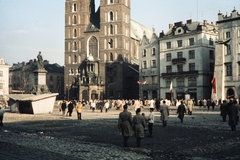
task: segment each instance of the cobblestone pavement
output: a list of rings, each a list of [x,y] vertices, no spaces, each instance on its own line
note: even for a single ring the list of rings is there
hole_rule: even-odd
[[[76,159],[91,160],[142,160],[161,159],[165,160],[174,159],[183,160],[181,159],[194,160],[231,159],[240,159],[240,127],[237,126],[237,132],[232,132],[226,122],[223,122],[219,114],[219,108],[216,108],[215,111],[206,111],[206,109],[195,107],[193,111],[193,115],[186,115],[182,125],[176,115],[176,108],[171,106],[171,114],[168,122],[168,126],[164,128],[161,124],[158,112],[154,112],[155,116],[155,121],[153,129],[153,138],[145,137],[141,142],[141,147],[137,149],[134,136],[129,138],[129,147],[126,148],[122,147],[122,137],[117,129],[117,121],[120,110],[112,109],[107,112],[101,112],[97,110],[93,113],[88,106],[83,110],[82,120],[77,120],[76,112],[74,112],[72,117],[62,116],[56,106],[52,114],[44,114],[36,115],[12,113],[6,112],[4,116],[4,126],[0,128],[0,159],[4,159],[11,160],[20,159],[24,160],[29,159],[65,159],[72,160]],[[142,111],[148,116],[150,109],[146,108]],[[130,106],[129,110],[135,115],[133,110]]]

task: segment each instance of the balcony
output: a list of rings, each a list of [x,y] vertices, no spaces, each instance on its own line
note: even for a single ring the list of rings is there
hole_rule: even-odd
[[[190,71],[176,72],[166,73],[162,73],[162,77],[166,77],[179,76],[187,76],[192,75],[190,76],[194,75],[198,75],[198,71],[196,70],[194,71]]]
[[[174,58],[176,59],[172,59],[172,63],[175,64],[181,64],[186,63],[186,58]]]

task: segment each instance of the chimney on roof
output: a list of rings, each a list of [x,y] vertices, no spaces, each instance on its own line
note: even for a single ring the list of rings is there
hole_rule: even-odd
[[[173,28],[173,24],[169,24],[169,29]]]
[[[179,22],[177,22],[173,24],[177,27],[181,27],[183,24],[183,22],[181,21]]]
[[[190,19],[186,21],[187,24],[191,24],[192,23],[192,19]]]
[[[205,26],[207,24],[207,20],[205,20],[203,22]]]

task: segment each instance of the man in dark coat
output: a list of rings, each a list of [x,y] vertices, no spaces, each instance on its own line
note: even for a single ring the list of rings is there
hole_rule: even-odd
[[[140,147],[140,143],[142,138],[144,138],[144,134],[145,122],[145,118],[140,114],[141,110],[142,109],[138,108],[137,107],[136,114],[133,118],[133,124],[132,124],[135,135],[137,147]]]
[[[156,110],[159,111],[160,107],[160,100],[158,99],[157,98],[155,102]]]
[[[133,133],[132,128],[132,123],[133,121],[131,112],[127,111],[128,106],[126,103],[123,108],[125,109],[119,114],[118,125],[118,129],[121,130],[121,131],[123,138],[124,141],[123,142],[124,147],[127,147],[127,142],[130,136],[132,136]]]
[[[220,115],[222,116],[223,122],[226,122],[227,111],[228,105],[226,100],[223,100],[223,103],[221,103],[220,108]]]
[[[238,110],[237,106],[234,104],[233,100],[230,100],[229,104],[228,105],[228,109],[229,123],[230,127],[231,125],[231,130],[234,131],[236,131],[236,126],[238,122],[237,123]]]
[[[68,104],[68,110],[67,115],[68,113],[70,117],[72,115],[73,107],[73,101],[69,101],[71,102]]]
[[[182,100],[181,103],[178,107],[177,111],[178,117],[181,121],[182,124],[183,122],[184,114],[186,114],[186,110],[183,102]]]
[[[64,99],[61,105],[62,116],[63,115],[65,115],[66,105],[66,101]]]

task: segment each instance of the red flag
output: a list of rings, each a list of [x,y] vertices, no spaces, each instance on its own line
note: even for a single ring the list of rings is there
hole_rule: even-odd
[[[211,81],[212,86],[213,90],[213,93],[216,93],[216,81],[214,77]]]

